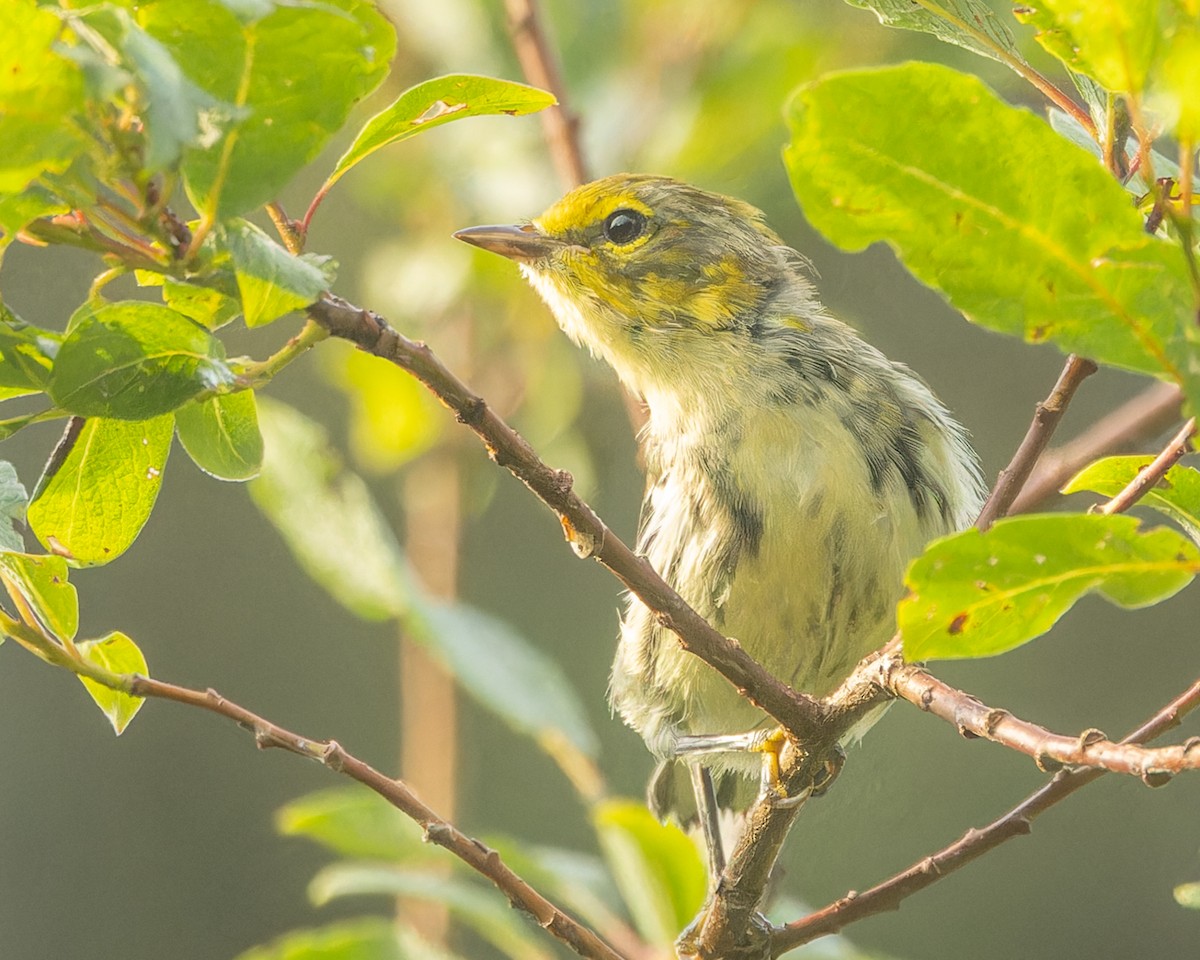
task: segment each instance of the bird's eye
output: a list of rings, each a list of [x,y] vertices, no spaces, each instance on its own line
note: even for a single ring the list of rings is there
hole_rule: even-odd
[[[605,237],[612,242],[619,245],[625,245],[637,239],[644,231],[646,224],[646,217],[636,210],[622,209],[613,212],[604,221],[603,229]]]

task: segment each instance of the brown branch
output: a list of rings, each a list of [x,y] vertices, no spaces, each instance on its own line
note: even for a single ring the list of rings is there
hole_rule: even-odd
[[[603,960],[621,960],[621,955],[591,931],[535,890],[505,864],[499,854],[476,839],[467,836],[420,801],[402,781],[388,777],[348,752],[335,741],[320,741],[301,736],[281,727],[226,699],[214,690],[200,691],[140,676],[128,677],[126,691],[133,696],[168,700],[207,710],[230,719],[251,733],[260,749],[277,748],[318,761],[328,768],[363,784],[422,826],[425,840],[444,848],[492,882],[508,899],[512,906],[527,913],[542,927],[581,956]]]
[[[564,189],[570,189],[590,180],[579,142],[579,119],[570,109],[559,69],[545,36],[535,0],[506,0],[505,4],[509,20],[509,29],[514,49],[527,82],[553,93],[558,103],[540,113],[544,133],[557,172]]]
[[[1191,441],[1196,429],[1196,418],[1190,418],[1152,462],[1141,469],[1125,488],[1107,502],[1098,508],[1097,512],[1106,515],[1121,513],[1128,509],[1150,491],[1179,459],[1192,449]]]
[[[899,907],[905,899],[982,856],[1012,838],[1030,833],[1033,820],[1054,805],[1105,774],[1103,770],[1092,768],[1080,770],[1062,770],[1046,784],[999,818],[984,827],[970,829],[954,843],[866,891],[853,891],[823,908],[776,931],[772,939],[772,956],[776,957],[820,937],[835,933],[852,923]],[[1178,725],[1183,716],[1200,705],[1200,681],[1197,681],[1123,740],[1122,744],[1141,744]]]
[[[460,420],[481,438],[491,458],[527,485],[531,491],[557,515],[575,552],[582,557],[593,557],[603,564],[655,614],[659,624],[677,634],[682,646],[725,676],[745,697],[776,720],[791,735],[802,742],[821,742],[827,735],[829,715],[821,703],[780,681],[747,655],[735,641],[724,637],[682,599],[643,558],[637,555],[613,533],[584,501],[573,492],[571,474],[548,467],[526,442],[460,380],[447,369],[427,345],[410,340],[389,327],[381,317],[328,294],[308,308],[310,316],[333,335],[351,341],[363,349],[401,367],[425,384]]]
[[[1101,457],[1130,450],[1135,445],[1159,434],[1179,421],[1183,395],[1177,386],[1159,383],[1149,388],[1097,422],[1080,436],[1043,456],[1029,480],[1013,502],[1010,513],[1030,512],[1055,495],[1066,482],[1088,464]]]
[[[1045,400],[1036,405],[1034,417],[1025,436],[1007,467],[1002,470],[976,521],[976,526],[982,531],[987,530],[995,520],[1007,514],[1025,484],[1059,424],[1074,393],[1085,378],[1096,372],[1098,366],[1092,361],[1072,354],[1067,360],[1054,387]]]

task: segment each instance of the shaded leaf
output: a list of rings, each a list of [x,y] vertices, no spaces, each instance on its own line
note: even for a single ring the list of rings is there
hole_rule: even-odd
[[[143,27],[169,49],[190,79],[218,103],[205,118],[207,141],[186,151],[182,167],[193,205],[222,219],[249,211],[271,199],[302,167],[314,159],[331,135],[342,126],[351,107],[382,81],[395,48],[395,31],[367,0],[324,0],[320,3],[231,5],[212,0],[174,0],[170,3],[142,4],[137,15]]]
[[[257,408],[254,391],[246,390],[235,393],[219,395],[185,405],[176,412],[176,428],[181,444],[194,462],[208,474],[222,480],[241,481],[255,477],[260,470],[263,454],[263,439],[258,427]]]
[[[75,587],[69,583],[66,561],[62,557],[17,553],[0,550],[0,577],[11,595],[15,590],[43,628],[52,636],[64,641],[73,640],[78,628],[78,599]]]
[[[309,896],[318,906],[345,896],[379,895],[435,902],[446,907],[454,918],[470,928],[501,952],[517,960],[547,960],[554,955],[544,948],[536,926],[524,920],[522,914],[511,909],[503,896],[494,890],[455,878],[376,864],[343,863],[325,867],[309,883]]]
[[[706,869],[695,843],[675,825],[659,823],[642,803],[625,800],[608,800],[594,806],[592,819],[602,850],[639,933],[652,945],[670,949],[681,930],[696,916],[704,900],[707,883]]]
[[[882,23],[891,27],[928,33],[943,41],[957,45],[984,56],[1004,62],[1016,61],[1024,64],[1007,26],[988,5],[980,0],[932,0],[918,4],[912,0],[847,0],[849,5],[873,11]]]
[[[333,283],[334,273],[331,259],[307,254],[295,257],[257,227],[245,221],[240,221],[229,228],[228,239],[245,320],[249,328],[264,325],[290,312],[310,305]]]
[[[1002,102],[977,79],[931,63],[833,75],[799,90],[787,110],[793,138],[785,153],[794,189],[810,221],[836,244],[851,250],[885,239],[918,278],[942,292],[975,323],[1036,342],[1051,340],[1059,347],[1115,365],[1168,378],[1184,386],[1193,402],[1200,401],[1200,377],[1195,359],[1200,337],[1190,316],[1194,308],[1186,266],[1179,248],[1147,234],[1125,191],[1094,159],[1056,135],[1040,118]]]
[[[1158,510],[1179,524],[1193,539],[1200,543],[1200,472],[1191,467],[1177,464],[1171,467],[1159,482],[1144,495],[1138,503]],[[1088,490],[1110,498],[1120,493],[1137,474],[1154,460],[1155,454],[1141,456],[1113,456],[1096,461],[1077,474],[1062,489],[1061,493],[1068,494]]]
[[[172,411],[203,392],[231,386],[235,377],[225,361],[223,344],[203,327],[167,307],[142,301],[107,303],[95,308],[86,306],[77,311],[56,357],[47,388],[53,401],[64,410],[84,416],[142,420]]]
[[[353,143],[341,157],[323,188],[323,193],[362,159],[384,146],[406,139],[424,131],[464,117],[501,114],[517,116],[539,111],[558,102],[551,93],[528,85],[488,77],[462,74],[439,77],[423,82],[402,93],[396,101],[368,121]]]
[[[362,787],[324,789],[293,800],[278,810],[275,817],[276,828],[281,834],[307,837],[346,857],[390,861],[429,860],[434,852],[424,841],[421,827],[377,794]]]
[[[25,525],[25,513],[28,501],[28,495],[12,464],[6,461],[0,461],[0,550],[11,550],[21,553],[25,548],[22,532]]]
[[[1129,608],[1146,606],[1168,598],[1187,585],[1200,569],[1200,550],[1179,533],[1164,527],[1142,532],[1135,517],[1055,514],[1010,518],[998,522],[984,534],[974,529],[934,541],[910,567],[905,580],[911,593],[899,604],[898,617],[906,659],[971,658],[1003,653],[1048,631],[1082,596],[1095,591],[1117,605]]]
[[[100,639],[83,641],[75,645],[84,659],[115,674],[137,674],[148,677],[148,668],[143,654],[131,638],[121,632],[113,632]],[[79,676],[80,681],[108,719],[117,735],[121,734],[141,708],[145,698],[133,696],[106,686],[84,676]]]
[[[104,564],[116,558],[132,544],[149,517],[160,489],[174,427],[174,417],[170,414],[145,421],[128,421],[103,419],[73,420],[40,480],[27,511],[29,525],[44,547],[82,566]]]
[[[60,335],[26,324],[0,303],[0,387],[13,388],[34,392],[44,390],[48,380],[50,371],[61,341]]]
[[[252,499],[283,536],[303,569],[343,605],[362,618],[378,620],[393,618],[406,612],[413,589],[401,548],[360,477],[348,470],[330,445],[324,429],[292,408],[260,398],[259,417],[266,448],[260,475],[248,485]]]
[[[409,623],[418,640],[440,659],[466,691],[517,731],[537,739],[545,748],[562,750],[569,745],[589,757],[594,757],[599,745],[578,696],[557,663],[499,619],[466,604],[443,604],[430,602],[421,606],[417,618],[410,618]]]
[[[363,918],[309,930],[292,931],[265,945],[255,947],[239,955],[235,960],[415,960],[414,955],[402,949],[393,923],[381,918]]]

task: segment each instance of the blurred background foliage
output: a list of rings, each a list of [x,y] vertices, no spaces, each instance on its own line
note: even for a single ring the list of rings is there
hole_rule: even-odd
[[[330,737],[387,771],[425,756],[448,799],[466,832],[521,839],[510,851],[532,875],[561,876],[592,870],[596,838],[590,818],[642,831],[635,808],[611,803],[588,809],[579,792],[639,798],[652,762],[638,738],[609,717],[604,696],[620,591],[607,573],[572,559],[551,516],[510,479],[413,379],[332,341],[276,381],[269,392],[321,422],[371,488],[434,595],[452,593],[502,619],[562,667],[598,735],[602,789],[588,765],[559,761],[467,699],[451,714],[422,700],[429,666],[399,651],[392,627],[355,620],[306,577],[242,489],[213,482],[185,463],[167,474],[158,509],[133,551],[99,576],[78,576],[86,635],[119,628],[139,638],[157,677],[215,688],[273,720],[314,736]],[[7,656],[0,674],[0,767],[0,953],[7,958],[230,958],[294,929],[391,911],[391,896],[430,894],[430,875],[330,866],[328,851],[275,833],[314,835],[347,856],[384,856],[376,845],[359,850],[335,821],[347,794],[304,795],[333,786],[326,772],[281,755],[252,753],[247,737],[199,713],[155,702],[118,742],[71,680],[28,657]],[[824,300],[890,356],[916,368],[971,430],[990,477],[1006,462],[1061,365],[1060,356],[970,327],[877,247],[855,257],[834,252],[803,221],[780,160],[783,100],[796,85],[832,69],[921,58],[975,71],[1008,98],[1044,109],[1005,68],[924,36],[883,29],[870,14],[831,0],[611,0],[551,0],[543,11],[593,176],[625,169],[665,173],[750,200],[815,266]],[[341,262],[337,292],[380,312],[407,335],[424,339],[554,465],[571,470],[582,493],[621,536],[632,540],[642,487],[627,407],[611,374],[569,345],[509,263],[467,250],[448,236],[462,226],[532,217],[561,193],[536,116],[453,123],[353,169],[316,217],[307,248]],[[920,958],[1192,956],[1200,934],[1200,915],[1175,904],[1171,888],[1200,874],[1195,828],[1200,782],[1186,777],[1161,792],[1110,776],[1038,823],[1032,839],[1008,846],[887,915],[856,925],[851,938],[865,953]],[[804,811],[786,852],[785,895],[815,905],[875,882],[1008,808],[1043,779],[1025,758],[956,738],[942,723],[897,706],[852,754],[836,789]],[[938,665],[945,679],[1054,728],[1124,731],[1178,691],[1197,613],[1194,592],[1135,616],[1085,601],[1052,636],[998,660]],[[500,2],[381,0],[401,40],[391,79],[362,112],[363,118],[413,83],[448,71],[520,78]],[[14,246],[3,263],[6,299],[27,321],[57,328],[85,294],[98,262],[81,253]],[[467,887],[443,896],[474,929],[453,941],[464,956],[550,956],[561,949],[527,926],[523,933],[499,897]],[[1077,430],[1140,387],[1138,379],[1108,370],[1087,382],[1063,430]],[[56,428],[24,431],[6,446],[22,477],[35,476]],[[297,215],[349,137],[348,133],[280,198]],[[379,830],[398,831],[386,855],[420,866],[444,860],[385,816]],[[386,936],[386,921],[323,933],[333,956],[341,941]],[[1022,27],[1021,48],[1036,66],[1055,69]],[[811,955],[843,954],[842,945],[815,944]],[[366,902],[343,894],[375,890]]]

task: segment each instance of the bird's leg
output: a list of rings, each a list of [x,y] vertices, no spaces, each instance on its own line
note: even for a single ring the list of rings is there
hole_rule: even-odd
[[[708,859],[710,888],[714,890],[725,867],[725,854],[720,829],[714,784],[710,770],[699,763],[690,763],[689,768],[697,806],[697,813],[704,839]]]

